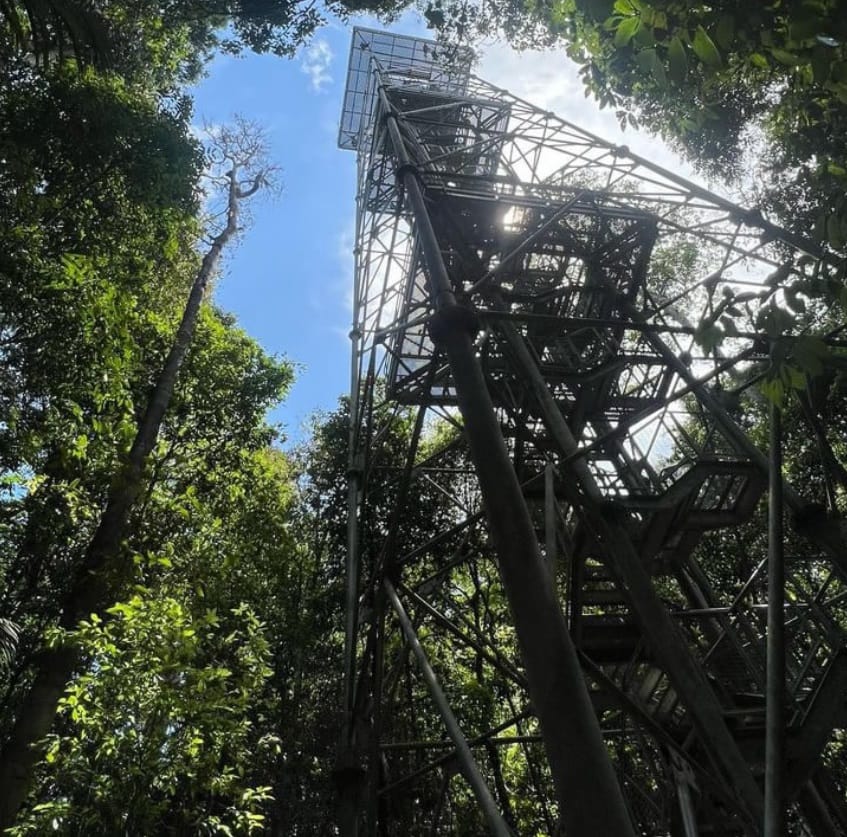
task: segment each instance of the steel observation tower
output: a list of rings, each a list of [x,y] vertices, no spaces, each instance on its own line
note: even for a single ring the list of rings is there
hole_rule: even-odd
[[[828,764],[845,721],[847,560],[840,526],[781,478],[779,413],[759,393],[792,279],[815,276],[827,259],[812,246],[747,210],[472,75],[469,56],[425,40],[355,28],[338,142],[358,158],[350,437],[344,719],[336,771],[341,835],[708,835],[847,834],[847,803]],[[761,417],[771,410],[771,439],[751,436],[751,411]],[[820,340],[798,335],[797,351],[816,352]]]

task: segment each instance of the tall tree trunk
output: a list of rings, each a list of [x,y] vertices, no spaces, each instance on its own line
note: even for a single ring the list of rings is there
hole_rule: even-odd
[[[223,249],[237,232],[239,201],[257,192],[263,181],[258,176],[248,190],[242,191],[238,184],[236,166],[228,173],[229,187],[226,227],[215,236],[194,279],[179,327],[141,419],[131,449],[111,485],[105,509],[62,604],[59,624],[63,629],[73,630],[81,620],[93,613],[102,613],[118,599],[132,570],[132,564],[122,553],[129,517],[144,488],[144,471],[150,454],[156,443],[163,419],[171,401],[177,377],[193,338],[201,304],[210,280],[217,268]],[[0,833],[12,825],[29,789],[35,765],[41,756],[39,744],[51,728],[61,696],[81,660],[79,651],[70,644],[41,650],[34,660],[34,679],[24,699],[9,738],[0,753]]]

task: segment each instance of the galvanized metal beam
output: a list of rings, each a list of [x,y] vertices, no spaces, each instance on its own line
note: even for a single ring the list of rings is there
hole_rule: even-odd
[[[391,582],[385,578],[384,585],[389,601],[400,623],[404,636],[416,659],[426,685],[455,747],[456,755],[462,772],[470,786],[485,818],[491,833],[495,837],[514,837],[499,811],[491,793],[474,759],[467,741],[462,732],[435,674],[419,641],[413,626]]]
[[[783,493],[781,407],[771,402],[769,411],[770,429],[769,495],[768,518],[768,582],[766,702],[765,779],[765,806],[764,837],[784,837],[786,826],[785,767],[786,716],[785,651],[785,577],[783,539]]]

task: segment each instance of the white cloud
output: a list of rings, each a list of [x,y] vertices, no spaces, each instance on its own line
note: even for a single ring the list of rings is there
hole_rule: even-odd
[[[656,164],[695,180],[692,167],[684,163],[658,138],[642,130],[636,131],[630,128],[623,132],[612,110],[600,110],[595,100],[586,98],[577,66],[563,51],[555,50],[517,52],[503,43],[495,43],[484,50],[476,72],[481,78],[527,101],[537,107],[552,112],[582,129],[610,142],[626,145],[636,152]]]
[[[300,61],[301,70],[309,76],[312,89],[317,92],[321,91],[333,81],[330,69],[334,56],[329,43],[321,37],[313,41],[303,52]]]

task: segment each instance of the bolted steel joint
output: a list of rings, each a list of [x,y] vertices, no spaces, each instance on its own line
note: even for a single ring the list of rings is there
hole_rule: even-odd
[[[475,311],[467,307],[455,304],[446,306],[435,313],[429,320],[430,332],[433,341],[437,344],[443,343],[451,334],[457,331],[463,331],[474,337],[480,329],[479,319]]]

